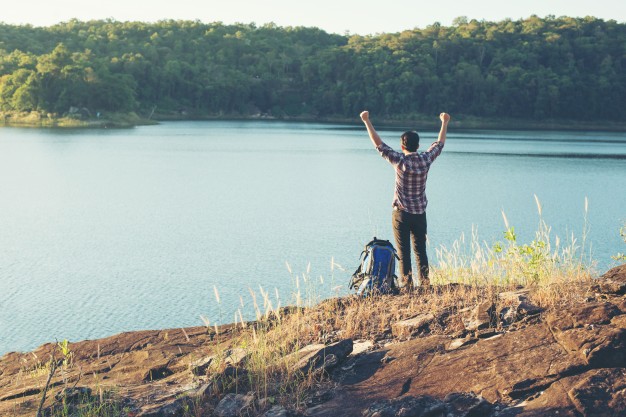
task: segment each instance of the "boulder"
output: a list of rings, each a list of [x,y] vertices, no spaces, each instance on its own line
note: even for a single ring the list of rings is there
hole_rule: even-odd
[[[569,397],[579,412],[586,417],[620,417],[626,415],[626,369],[622,368],[606,369],[594,370],[587,373],[584,379],[568,392]]]
[[[193,361],[190,366],[192,373],[197,376],[203,376],[207,374],[207,370],[211,365],[214,360],[214,356],[209,356],[211,357],[206,357]]]
[[[413,318],[397,322],[392,324],[392,334],[397,338],[401,339],[405,339],[416,334],[430,324],[435,318],[433,314],[428,313],[426,314],[421,314]]]
[[[445,404],[441,401],[431,397],[425,396],[414,397],[409,396],[390,400],[378,401],[374,403],[363,412],[363,417],[421,417],[425,416],[440,417],[446,417],[446,411]]]
[[[467,337],[454,339],[454,340],[449,343],[446,347],[446,350],[450,351],[458,349],[462,347],[470,345],[476,343],[479,339],[468,336]]]
[[[275,405],[263,414],[263,417],[289,417],[289,413],[288,410],[281,406],[277,405]]]
[[[361,353],[366,352],[370,350],[374,347],[374,343],[372,341],[368,340],[361,340],[359,341],[355,341],[353,344],[353,349],[351,353],[350,354],[351,356],[355,356]]]
[[[472,309],[464,312],[462,317],[464,326],[466,330],[471,331],[492,327],[495,323],[495,305],[491,302],[487,301],[478,305]]]
[[[472,393],[451,393],[444,398],[444,402],[446,403],[449,415],[461,417],[469,417],[488,416],[492,414],[494,410],[494,406],[483,398]]]
[[[188,405],[188,399],[183,397],[163,404],[149,405],[143,408],[140,412],[135,415],[138,417],[177,417],[183,415],[184,411]]]
[[[593,291],[606,294],[621,295],[626,294],[626,264],[624,264],[611,269],[604,274],[603,274],[591,288]]]
[[[621,323],[622,312],[616,305],[606,302],[599,303],[597,302],[564,311],[560,311],[547,316],[547,322],[556,340],[567,352],[574,352],[589,365],[594,368],[607,367],[619,367],[626,366],[626,329],[611,323]]]
[[[232,393],[225,396],[218,404],[214,411],[215,416],[220,417],[237,417],[241,415],[253,406],[254,402],[254,393],[251,392],[245,395]]]
[[[345,359],[352,351],[353,347],[353,343],[352,339],[346,339],[327,346],[323,345],[310,345],[297,352],[300,358],[294,368],[300,372],[306,373],[320,369],[329,370]]]
[[[362,415],[365,417],[488,417],[493,415],[495,409],[493,405],[481,397],[471,393],[451,393],[445,397],[443,401],[427,396],[409,396],[383,401],[377,401],[364,411]]]
[[[543,311],[543,309],[535,305],[530,301],[529,296],[530,290],[524,289],[525,290],[509,291],[498,294],[499,302],[504,305],[498,312],[498,316],[503,324],[509,325],[527,316],[537,314]]]

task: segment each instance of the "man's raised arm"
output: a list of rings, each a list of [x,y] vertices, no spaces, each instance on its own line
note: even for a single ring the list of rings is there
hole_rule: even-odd
[[[382,140],[374,128],[369,118],[369,111],[364,111],[359,114],[366,127],[370,138],[373,144],[376,148],[382,144]]]
[[[446,140],[447,131],[447,127],[450,120],[450,115],[446,113],[441,113],[440,115],[440,119],[442,123],[438,138],[438,142],[444,145]]]

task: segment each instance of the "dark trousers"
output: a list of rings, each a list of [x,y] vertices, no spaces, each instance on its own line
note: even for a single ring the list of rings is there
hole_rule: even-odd
[[[417,259],[418,265],[420,285],[429,285],[429,265],[426,250],[426,242],[427,226],[426,213],[420,214],[413,214],[399,210],[394,209],[392,215],[392,222],[393,230],[398,251],[401,281],[410,288],[414,283],[412,277],[411,252],[411,242]]]

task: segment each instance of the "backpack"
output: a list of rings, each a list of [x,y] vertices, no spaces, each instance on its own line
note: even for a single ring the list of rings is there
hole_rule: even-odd
[[[360,257],[361,261],[359,266],[350,279],[349,289],[356,289],[358,296],[364,297],[379,294],[390,294],[397,293],[398,289],[395,272],[396,259],[399,259],[393,245],[387,240],[381,240],[374,237],[365,247]]]

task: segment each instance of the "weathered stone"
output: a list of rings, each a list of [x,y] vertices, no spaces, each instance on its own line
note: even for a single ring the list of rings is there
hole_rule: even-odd
[[[246,349],[240,348],[235,348],[227,350],[225,354],[225,358],[224,362],[228,365],[232,365],[236,367],[240,367],[249,357],[249,353]]]
[[[463,315],[463,322],[465,329],[471,331],[491,327],[495,322],[495,305],[491,302],[483,302]]]
[[[173,374],[173,372],[165,364],[160,366],[154,367],[150,369],[144,374],[143,381],[146,382],[151,382],[163,379]]]
[[[275,405],[263,414],[263,417],[289,417],[289,413],[288,410],[281,406],[277,405]]]
[[[87,402],[89,401],[92,394],[91,388],[85,387],[71,387],[69,388],[65,388],[55,395],[55,399],[59,402],[65,402],[66,404],[70,404],[77,403],[82,401]]]
[[[626,370],[623,368],[615,368],[611,369],[601,369],[588,372],[585,378],[569,391],[569,397],[581,414],[586,417],[622,417],[626,415]]]
[[[245,395],[232,393],[224,396],[224,397],[218,404],[213,413],[218,417],[237,417],[244,413],[248,409],[252,408],[254,401],[254,393],[249,393]]]
[[[499,293],[498,298],[503,305],[498,314],[502,323],[508,326],[524,317],[542,312],[543,309],[531,303],[529,296],[530,290],[526,289]]]
[[[604,302],[600,303],[593,303],[548,315],[547,321],[552,330],[554,336],[564,349],[575,353],[593,367],[617,367],[626,366],[626,329],[612,325],[614,318],[618,318],[622,315],[620,309],[612,303]]]
[[[392,333],[396,338],[403,339],[414,335],[431,323],[435,318],[433,314],[429,313],[425,314],[422,314],[412,318],[398,322],[392,324]]]
[[[495,328],[482,328],[484,329],[476,330],[474,335],[476,338],[483,339],[488,339],[498,335],[502,334],[502,332],[498,332]]]
[[[334,396],[333,391],[329,389],[323,390],[318,390],[314,392],[311,396],[306,402],[307,406],[310,407],[315,406],[328,401]]]
[[[452,393],[447,395],[444,399],[448,409],[448,416],[463,417],[469,417],[488,416],[492,414],[494,410],[494,406],[483,398],[472,393]]]
[[[177,417],[182,415],[188,403],[186,398],[179,398],[175,400],[164,404],[149,405],[136,414],[137,417]]]
[[[565,331],[569,329],[592,325],[606,324],[610,323],[612,318],[622,314],[621,310],[614,304],[607,302],[596,302],[581,306],[568,309],[564,311],[558,311],[548,314],[546,320],[550,327],[557,331]]]
[[[471,393],[453,393],[446,396],[443,401],[427,396],[410,396],[389,400],[375,402],[363,412],[363,417],[488,417],[492,415],[494,410],[494,406],[481,397]]]
[[[373,348],[374,345],[372,341],[368,340],[364,340],[366,341],[355,341],[353,344],[353,349],[351,353],[350,354],[351,356],[355,356],[359,354],[367,351]]]
[[[446,417],[446,405],[441,401],[431,397],[426,396],[412,397],[410,396],[401,398],[389,400],[379,401],[373,404],[362,413],[363,417],[423,417],[427,416],[432,417]]]
[[[213,355],[209,357],[205,357],[195,361],[191,365],[191,371],[194,375],[199,376],[203,376],[207,374],[207,371],[214,359]]]
[[[611,325],[612,325],[618,328],[625,329],[626,329],[626,313],[622,315],[616,316],[611,319]]]
[[[603,274],[592,287],[592,290],[598,292],[606,294],[622,295],[626,294],[626,264],[624,264],[611,269],[604,274]]]
[[[214,391],[214,384],[211,382],[207,383],[205,383],[198,388],[193,394],[193,396],[202,400],[209,398],[213,393]]]
[[[300,372],[305,373],[317,370],[321,368],[327,370],[331,369],[342,361],[352,352],[353,344],[352,339],[347,339],[327,346],[321,345],[313,345],[305,347],[299,353],[300,359],[294,368]]]
[[[462,347],[470,345],[476,343],[479,339],[468,336],[464,338],[458,338],[449,343],[446,347],[446,350],[450,350],[449,351],[458,349]]]

